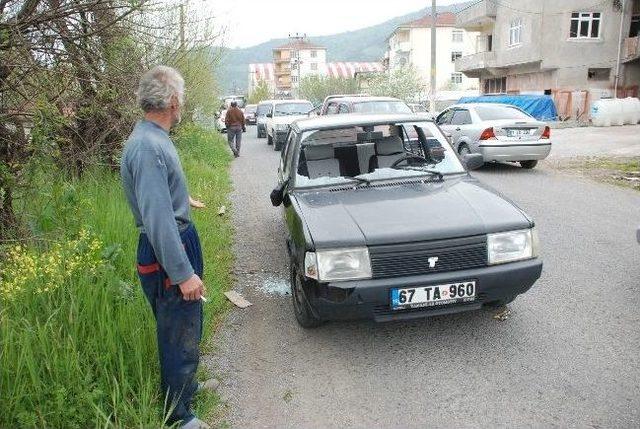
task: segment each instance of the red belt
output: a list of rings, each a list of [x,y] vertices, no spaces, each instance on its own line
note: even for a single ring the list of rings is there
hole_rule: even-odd
[[[155,263],[146,265],[138,264],[137,266],[137,270],[141,275],[145,275],[154,273],[160,271],[161,271],[161,267],[159,263]],[[165,288],[169,288],[172,284],[170,279],[167,277],[165,277],[164,284]]]

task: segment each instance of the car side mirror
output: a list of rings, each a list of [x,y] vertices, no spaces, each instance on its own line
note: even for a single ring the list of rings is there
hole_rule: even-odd
[[[267,113],[265,116],[268,118],[272,118],[273,117],[272,113]]]
[[[286,180],[271,191],[270,198],[273,206],[276,207],[280,206],[285,200],[286,199],[285,190],[288,182]]]
[[[476,170],[484,165],[484,159],[482,154],[472,153],[471,154],[467,154],[463,156],[463,162],[467,170]]]

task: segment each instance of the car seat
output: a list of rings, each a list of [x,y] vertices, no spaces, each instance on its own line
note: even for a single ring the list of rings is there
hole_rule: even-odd
[[[340,177],[340,164],[334,155],[334,148],[330,145],[319,145],[317,146],[309,146],[305,147],[304,152],[307,166],[308,176],[311,179],[315,179],[321,177]]]
[[[398,136],[389,136],[376,141],[375,142],[375,146],[376,156],[371,158],[371,166],[370,170],[374,170],[376,168],[388,168],[396,161],[405,157],[405,152],[402,139]]]

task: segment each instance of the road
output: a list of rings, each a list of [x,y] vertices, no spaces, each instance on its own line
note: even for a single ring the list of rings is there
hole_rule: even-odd
[[[550,160],[560,160],[568,157],[585,156],[589,157],[596,156],[623,157],[640,157],[640,125],[625,125],[627,126],[604,127],[584,127],[557,129],[552,129],[551,134],[554,145]]]
[[[222,392],[229,406],[223,422],[234,428],[372,428],[559,427],[627,428],[640,427],[640,296],[637,292],[640,275],[640,246],[635,241],[635,227],[640,224],[640,193],[558,173],[543,166],[532,171],[504,165],[489,166],[473,174],[515,200],[536,219],[543,248],[544,275],[532,289],[509,306],[512,315],[505,322],[493,319],[494,309],[413,321],[384,324],[369,322],[330,323],[316,330],[303,330],[296,323],[286,289],[287,267],[280,210],[270,206],[268,195],[274,184],[279,156],[249,129],[241,156],[233,162],[233,213],[236,230],[236,288],[255,305],[244,310],[234,309],[218,333],[216,354],[205,358],[206,364],[222,378]]]

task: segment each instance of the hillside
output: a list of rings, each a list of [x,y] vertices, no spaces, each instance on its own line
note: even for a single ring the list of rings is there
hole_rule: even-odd
[[[325,36],[310,37],[311,41],[327,47],[327,61],[379,61],[384,55],[386,38],[393,32],[398,25],[418,18],[424,15],[431,8],[428,8],[405,15],[393,18],[382,23],[357,30]],[[248,76],[248,65],[251,63],[270,62],[272,57],[272,49],[277,46],[286,43],[287,39],[273,39],[264,43],[246,48],[225,50],[222,60],[223,66],[220,71],[219,80],[223,92],[234,92],[234,88],[239,88],[240,92],[246,91]],[[455,12],[466,6],[468,2],[438,8],[438,13],[451,11]]]

